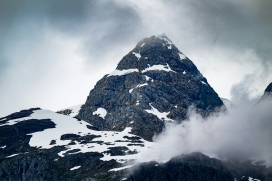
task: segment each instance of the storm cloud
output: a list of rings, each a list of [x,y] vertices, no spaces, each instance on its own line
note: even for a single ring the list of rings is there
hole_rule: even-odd
[[[238,2],[233,0],[198,0],[194,1],[186,0],[181,1],[175,0],[171,1],[155,0],[146,1],[142,0],[137,1],[129,0],[96,1],[50,0],[46,1],[34,0],[13,1],[3,0],[0,4],[0,101],[0,116],[25,108],[41,106],[40,107],[55,110],[84,102],[90,90],[100,78],[114,69],[123,56],[131,50],[142,38],[165,33],[182,52],[192,60],[220,96],[231,99],[240,103],[252,101],[262,94],[264,89],[272,79],[271,73],[272,65],[271,57],[272,41],[272,3],[268,0],[257,1],[251,0],[243,0]]]

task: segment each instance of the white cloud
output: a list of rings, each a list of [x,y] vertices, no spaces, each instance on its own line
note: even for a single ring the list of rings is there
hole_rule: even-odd
[[[264,102],[264,103],[257,105],[246,106],[234,109],[228,114],[223,113],[219,115],[209,117],[207,120],[192,112],[188,121],[184,121],[182,124],[176,125],[168,125],[164,132],[155,138],[155,142],[164,145],[162,149],[158,150],[162,160],[168,159],[179,154],[199,151],[208,155],[216,155],[222,158],[225,158],[229,156],[236,156],[242,160],[248,158],[254,157],[260,160],[264,159],[267,161],[266,165],[272,165],[272,147],[271,143],[272,129],[271,118],[272,114],[270,110],[272,105],[272,102]]]

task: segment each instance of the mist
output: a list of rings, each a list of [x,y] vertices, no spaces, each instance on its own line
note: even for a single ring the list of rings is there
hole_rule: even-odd
[[[209,156],[225,160],[233,158],[241,160],[250,159],[255,159],[255,161],[266,160],[265,164],[267,167],[272,165],[272,122],[271,120],[272,114],[271,110],[272,102],[263,102],[253,105],[247,105],[229,110],[229,113],[222,112],[213,115],[207,118],[204,118],[199,115],[192,109],[189,113],[189,119],[179,124],[169,124],[162,133],[154,138],[154,142],[161,146],[157,148],[156,152],[158,156],[158,161],[164,161],[180,154],[184,154],[192,152],[200,152]]]

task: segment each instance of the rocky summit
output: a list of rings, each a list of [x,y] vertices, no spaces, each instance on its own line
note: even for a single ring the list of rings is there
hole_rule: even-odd
[[[226,109],[222,101],[197,68],[190,59],[183,54],[172,42],[165,34],[160,36],[154,36],[144,39],[137,44],[135,48],[122,58],[117,67],[113,72],[104,76],[95,86],[91,91],[85,103],[81,108],[78,115],[76,117],[86,121],[101,130],[110,130],[121,131],[128,127],[132,128],[131,133],[141,136],[147,140],[151,140],[154,135],[160,133],[167,122],[175,122],[179,123],[187,118],[189,108],[193,108],[204,117],[219,109]]]

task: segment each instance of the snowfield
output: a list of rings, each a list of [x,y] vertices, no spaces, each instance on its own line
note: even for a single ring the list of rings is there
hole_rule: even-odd
[[[55,128],[50,128],[43,131],[32,133],[28,135],[32,135],[29,144],[31,147],[35,147],[41,149],[49,149],[55,146],[65,146],[66,150],[62,151],[58,153],[59,156],[64,157],[67,155],[72,154],[91,152],[98,152],[104,155],[100,160],[107,161],[114,159],[122,164],[127,160],[141,160],[143,161],[156,160],[157,157],[154,153],[151,158],[149,154],[145,155],[144,153],[150,153],[146,150],[154,149],[156,144],[152,142],[149,142],[137,136],[130,133],[132,129],[131,127],[126,127],[123,131],[119,132],[115,131],[98,131],[89,129],[87,126],[91,127],[92,125],[84,121],[80,121],[70,116],[60,114],[47,110],[37,110],[28,117],[21,118],[19,119],[11,120],[0,126],[8,125],[12,125],[17,123],[31,119],[35,119],[39,122],[39,119],[49,119],[56,124]],[[131,151],[135,154],[132,154],[113,156],[107,153],[102,153],[108,151],[112,147],[126,147],[129,149],[125,152]],[[71,140],[67,139],[61,139],[62,136],[67,134],[71,135],[75,135],[82,138],[90,136],[94,136],[91,142],[85,142],[75,141],[70,146]],[[95,113],[102,114],[101,116],[105,116],[105,111],[99,108]],[[133,143],[130,138],[136,138],[140,143]],[[11,157],[17,156],[21,154],[16,154],[8,156]],[[53,139],[56,144],[51,144]]]

